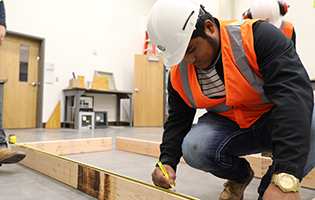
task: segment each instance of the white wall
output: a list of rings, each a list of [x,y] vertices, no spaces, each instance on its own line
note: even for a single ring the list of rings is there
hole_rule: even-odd
[[[314,62],[315,48],[315,22],[314,24],[315,16],[315,9],[313,6],[314,0],[301,0],[297,1],[291,0],[287,0],[287,3],[291,6],[287,14],[283,18],[289,21],[294,25],[297,37],[296,41],[297,45],[296,48],[301,60],[306,68],[308,72],[311,79],[315,79],[315,66]]]
[[[219,17],[220,9],[219,10],[220,6],[220,0],[200,0],[200,2],[204,7],[205,5],[205,9],[211,14],[215,17]]]
[[[81,0],[52,1],[32,0],[4,0],[5,4],[8,30],[24,34],[32,35],[46,39],[45,58],[45,63],[49,63],[54,65],[54,78],[55,82],[51,84],[44,83],[43,121],[47,122],[59,100],[61,100],[61,113],[64,113],[64,106],[62,89],[67,87],[73,71],[77,75],[84,75],[86,81],[92,81],[95,70],[113,72],[115,77],[116,86],[119,90],[132,91],[133,89],[134,54],[142,54],[146,29],[145,21],[145,17],[156,0],[91,0],[87,1]],[[116,98],[105,98],[98,95],[96,101],[103,102],[112,110],[116,105]],[[111,121],[116,119],[116,114],[115,110],[108,113],[108,119]],[[93,55],[93,50],[97,50],[97,55]],[[124,113],[125,118],[129,118],[128,114]],[[62,114],[61,121],[64,120]]]

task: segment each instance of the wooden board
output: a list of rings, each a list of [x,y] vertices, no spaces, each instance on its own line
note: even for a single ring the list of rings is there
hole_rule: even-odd
[[[63,155],[81,153],[93,152],[98,151],[102,151],[111,150],[112,148],[112,140],[111,136],[106,138],[100,138],[86,139],[68,140],[56,141],[42,142],[38,142],[24,143],[22,144],[31,147],[48,152],[54,154],[59,155]]]
[[[159,157],[159,144],[161,143],[142,140],[132,139],[130,138],[116,137],[116,149],[136,153],[153,156],[155,157]],[[267,171],[272,162],[271,158],[251,155],[247,156],[244,156],[250,164],[255,173],[255,177],[260,178],[264,177],[263,176]],[[315,189],[315,169],[314,169],[305,177],[304,177],[301,183],[301,186],[313,189]],[[181,162],[185,162],[183,158],[181,158]]]
[[[160,155],[160,151],[159,147],[160,143],[156,142],[149,141],[136,139],[126,138],[120,137],[116,137],[116,148],[117,150],[130,151],[134,153],[142,154],[151,156],[156,157],[157,157]]]
[[[119,150],[127,151],[140,154],[147,155],[155,157],[159,157],[160,153],[160,149],[159,147],[160,143],[159,142],[155,142],[143,140],[128,138],[120,137],[116,137],[116,149]],[[181,157],[180,162],[184,162],[186,161],[182,158]]]
[[[24,165],[69,185],[94,197],[99,199],[114,200],[145,200],[149,199],[160,200],[179,200],[196,199],[172,191],[160,188],[150,184],[139,181],[117,174],[82,163],[33,148],[22,144],[12,145],[12,150],[25,152],[27,155],[20,163]]]
[[[59,101],[48,121],[45,126],[45,128],[50,129],[57,129],[61,128],[60,111],[60,99]]]
[[[243,156],[251,165],[255,173],[255,177],[260,178],[262,178],[268,170],[270,165],[272,164],[272,162],[271,158],[267,157],[255,156],[252,155],[248,156]]]
[[[64,183],[73,187],[77,187],[77,178],[78,170],[77,163],[73,162],[68,162],[61,158],[53,155],[54,154],[50,154],[44,153],[39,151],[25,146],[25,147],[15,145],[11,145],[11,149],[15,151],[22,151],[26,153],[26,157],[19,163],[44,174]]]

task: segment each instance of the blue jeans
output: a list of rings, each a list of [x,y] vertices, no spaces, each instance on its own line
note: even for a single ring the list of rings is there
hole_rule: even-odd
[[[194,168],[207,172],[209,172],[218,177],[224,179],[235,180],[240,183],[244,183],[247,182],[250,176],[251,168],[246,159],[238,157],[241,156],[248,155],[268,151],[272,152],[271,141],[271,134],[273,125],[273,121],[270,117],[271,111],[266,113],[250,127],[246,129],[240,129],[236,123],[227,118],[217,114],[209,112],[200,117],[198,122],[188,133],[184,139],[182,146],[183,156],[187,164]],[[314,168],[315,162],[315,112],[313,111],[311,144],[311,149],[305,169],[305,175]],[[261,196],[270,183],[271,174],[267,174],[264,178],[258,190]]]
[[[0,111],[0,149],[1,147],[5,147],[7,148],[6,136],[2,126],[2,114]]]

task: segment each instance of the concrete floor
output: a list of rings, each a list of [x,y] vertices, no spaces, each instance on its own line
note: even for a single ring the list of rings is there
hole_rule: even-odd
[[[65,157],[82,162],[136,179],[152,184],[151,175],[157,161],[157,158],[116,150],[115,149],[115,142],[114,138],[118,136],[161,142],[163,128],[140,128],[118,127],[111,127],[105,129],[85,130],[63,129],[56,129],[52,130],[46,129],[30,129],[8,130],[5,131],[7,135],[15,134],[17,138],[17,142],[28,142],[92,138],[107,137],[113,137],[113,150],[109,151],[68,155]],[[0,167],[0,199],[3,200],[64,200],[69,199],[84,200],[95,199],[95,198],[51,178],[26,167],[20,164],[11,164]],[[180,163],[177,171],[176,188],[177,192],[190,196],[205,200],[218,199],[219,195],[222,190],[225,180],[214,177],[213,175],[196,170],[183,163]],[[257,199],[257,188],[261,179],[254,178],[252,182],[246,189],[244,200],[252,200]],[[315,196],[315,190],[302,188],[300,193],[302,200],[312,200]]]

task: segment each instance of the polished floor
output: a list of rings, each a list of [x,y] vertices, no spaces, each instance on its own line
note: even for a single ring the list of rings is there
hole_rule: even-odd
[[[63,129],[30,129],[8,130],[5,131],[7,135],[13,134],[17,137],[17,142],[25,142],[46,141],[80,139],[88,138],[113,137],[113,150],[109,151],[68,155],[65,157],[82,162],[136,179],[152,184],[151,173],[155,167],[155,163],[157,162],[157,158],[116,150],[115,149],[115,137],[117,136],[147,140],[160,142],[162,137],[162,128],[140,128],[118,127],[111,127],[104,129],[85,130]],[[20,164],[12,164],[0,166],[0,200],[65,200],[69,199],[84,200],[95,199],[95,198],[51,178],[26,167]],[[217,178],[210,174],[196,170],[183,163],[180,163],[177,171],[176,188],[177,192],[204,200],[217,200],[221,191],[225,180]],[[246,189],[244,200],[253,200],[257,199],[257,188],[261,179],[254,178],[252,182]],[[315,190],[302,188],[300,193],[302,200],[312,200],[315,196]]]

